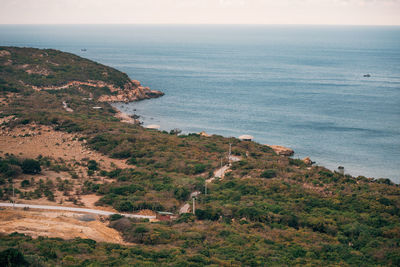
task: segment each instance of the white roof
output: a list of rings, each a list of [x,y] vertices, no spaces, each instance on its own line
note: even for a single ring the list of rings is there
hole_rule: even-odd
[[[242,140],[250,140],[254,139],[254,137],[250,135],[243,135],[239,136],[239,139]]]
[[[152,124],[147,126],[144,128],[151,129],[159,129],[160,127],[160,125]]]

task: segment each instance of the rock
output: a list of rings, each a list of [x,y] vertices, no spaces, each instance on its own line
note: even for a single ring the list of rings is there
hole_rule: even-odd
[[[133,80],[131,81],[133,85],[137,87],[141,86],[141,85],[140,81],[136,80]]]
[[[9,51],[5,50],[0,50],[0,57],[6,56],[10,56],[11,54]]]
[[[272,148],[275,152],[276,154],[286,156],[292,156],[294,153],[295,152],[291,149],[283,146],[275,145],[266,145]]]
[[[302,160],[306,165],[312,165],[314,162],[308,157],[307,157]]]
[[[155,98],[165,95],[162,91],[152,90],[148,87],[141,86],[139,81],[133,80],[133,81],[126,83],[123,88],[116,88],[114,87],[112,91],[115,95],[104,95],[99,98],[99,101],[104,102],[123,102],[127,103],[144,99]]]
[[[201,136],[205,137],[209,137],[212,136],[204,131],[203,131],[198,134]]]

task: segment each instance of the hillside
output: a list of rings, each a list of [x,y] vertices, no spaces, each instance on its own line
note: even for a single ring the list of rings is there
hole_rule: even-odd
[[[400,266],[400,187],[387,179],[377,179],[345,175],[289,157],[277,155],[270,147],[252,142],[218,136],[205,136],[197,134],[179,135],[175,132],[162,132],[143,128],[138,124],[125,123],[116,117],[117,113],[108,102],[137,100],[163,95],[130,80],[127,75],[109,67],[61,51],[24,48],[0,47],[0,54],[0,148],[0,197],[3,203],[13,199],[13,185],[17,203],[25,203],[89,207],[118,212],[149,213],[164,211],[176,214],[177,220],[162,220],[151,222],[113,216],[109,218],[95,218],[96,223],[78,223],[85,232],[76,233],[76,238],[58,233],[66,230],[46,230],[40,235],[40,225],[35,220],[48,220],[50,225],[75,223],[70,216],[54,219],[49,211],[45,214],[8,210],[0,212],[7,223],[0,224],[0,265],[6,266],[6,260],[40,266],[111,266],[155,265],[186,266],[287,266],[291,265],[332,266]],[[106,235],[95,235],[104,229],[104,225],[118,231],[124,240],[103,242]],[[191,205],[190,192],[200,192],[197,198],[195,215],[189,213],[179,214],[180,208],[187,203]],[[30,221],[32,226],[11,229],[13,215],[18,223]],[[229,169],[222,178],[214,178],[214,173],[222,164]],[[231,144],[236,162],[226,156]]]
[[[130,80],[126,74],[111,68],[72,54],[50,49],[41,50],[32,48],[0,47],[0,84],[2,87],[2,91],[17,92],[23,89],[33,89],[37,91],[44,90],[63,90],[71,88],[77,88],[82,94],[89,93],[90,97],[94,97],[100,101],[106,101],[111,102],[116,101],[123,102],[127,102],[162,96],[162,92],[150,90],[149,88],[141,86],[139,82]],[[89,86],[90,90],[86,90]]]

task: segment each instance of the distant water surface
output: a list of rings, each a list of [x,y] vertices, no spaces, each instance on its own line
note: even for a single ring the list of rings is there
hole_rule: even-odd
[[[127,73],[130,77],[141,81],[143,85],[166,92],[165,97],[134,103],[116,105],[124,112],[140,114],[145,124],[158,124],[164,129],[180,128],[185,132],[198,132],[202,131],[229,136],[252,134],[259,143],[284,145],[296,150],[295,158],[309,156],[319,164],[334,169],[343,164],[347,173],[372,177],[387,177],[398,183],[400,182],[400,27],[270,26],[177,26],[123,25],[24,26],[2,25],[0,29],[0,45],[27,46],[42,48],[53,48],[74,53],[116,68]],[[363,74],[372,74],[369,78]],[[80,50],[86,48],[86,53]]]

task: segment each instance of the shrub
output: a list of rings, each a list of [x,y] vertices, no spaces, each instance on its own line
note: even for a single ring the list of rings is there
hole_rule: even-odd
[[[135,157],[131,157],[131,158],[127,160],[127,164],[134,165],[138,164],[137,163],[137,161]]]
[[[122,201],[118,203],[115,206],[115,208],[119,211],[125,211],[129,212],[133,210],[133,206],[131,202],[129,201]]]
[[[184,213],[182,214],[181,214],[179,218],[176,221],[176,223],[185,223],[194,222],[195,220],[195,215],[194,215],[191,213]]]
[[[202,173],[206,170],[206,166],[203,164],[196,164],[194,167],[194,174],[197,174]]]
[[[95,171],[98,170],[98,163],[94,160],[89,160],[88,165],[89,166],[87,166],[89,170]]]
[[[211,220],[215,221],[219,219],[219,216],[218,212],[209,208],[204,209],[206,210],[200,209],[196,209],[195,214],[197,218],[197,219],[202,220]]]
[[[189,197],[190,191],[183,187],[179,187],[174,190],[174,194],[175,198],[182,201],[186,200]]]
[[[275,175],[277,175],[275,170],[270,169],[268,170],[267,170],[260,174],[262,175],[259,175],[263,178],[273,178],[277,176]]]
[[[37,174],[41,172],[40,162],[33,159],[25,159],[22,163],[21,167],[23,172],[23,173],[28,174]]]
[[[28,187],[30,184],[29,180],[23,180],[21,183],[21,187]]]
[[[114,214],[110,216],[110,221],[115,221],[120,219],[124,217],[123,215],[118,214]]]
[[[10,164],[12,163],[7,163],[6,161],[2,161],[0,158],[0,174],[2,174],[6,177],[14,177],[18,176],[18,175],[21,171],[19,167],[20,166],[14,165]]]

